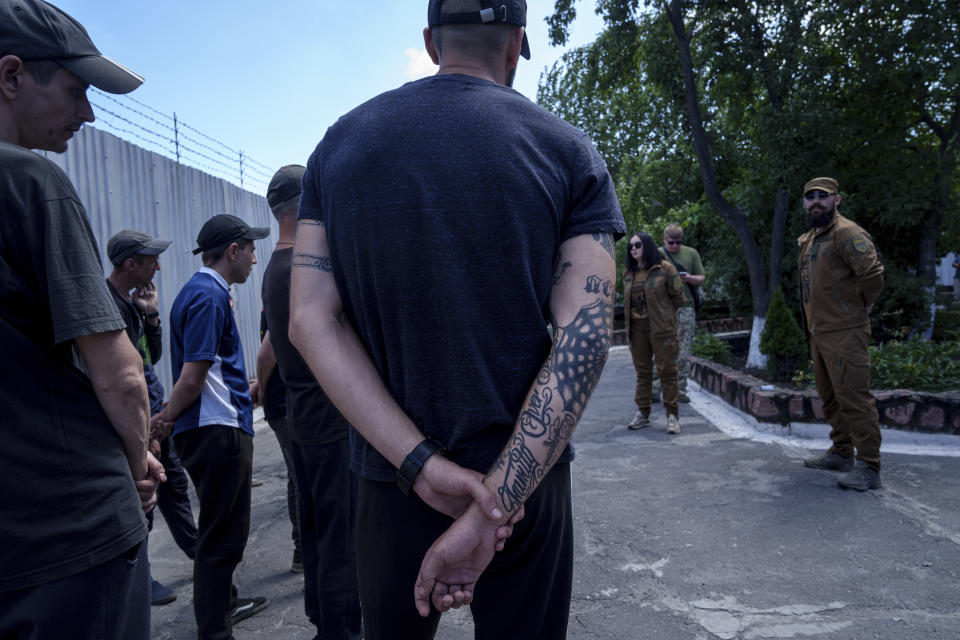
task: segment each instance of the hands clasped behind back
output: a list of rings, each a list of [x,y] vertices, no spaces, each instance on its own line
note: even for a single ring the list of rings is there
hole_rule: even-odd
[[[415,605],[422,616],[429,615],[431,602],[438,611],[442,612],[471,603],[476,581],[489,564],[496,551],[502,550],[506,539],[512,534],[514,524],[523,517],[523,507],[507,518],[499,507],[497,498],[483,483],[483,474],[464,468],[436,454],[428,459],[413,485],[413,489],[426,504],[455,520],[447,531],[436,540],[424,557],[414,590]]]

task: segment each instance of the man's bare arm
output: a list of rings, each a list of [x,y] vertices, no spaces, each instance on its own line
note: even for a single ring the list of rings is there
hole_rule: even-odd
[[[270,333],[268,330],[265,334],[257,355],[256,370],[257,378],[261,392],[265,390],[269,380],[277,364],[275,353],[270,340]]]
[[[333,269],[324,226],[317,221],[302,220],[298,223],[291,275],[290,341],[299,351],[329,398],[347,419],[377,451],[398,468],[410,453],[425,437],[392,398],[354,330],[344,315],[341,299],[332,274]],[[460,515],[472,500],[480,501],[485,513],[493,515],[496,500],[481,484],[482,474],[462,468],[439,455],[429,457],[416,479],[412,488],[428,505],[450,516]]]
[[[560,248],[550,301],[554,333],[553,346],[527,396],[511,437],[483,481],[495,494],[505,518],[519,509],[559,458],[575,429],[605,365],[612,334],[613,299],[615,284],[615,263],[610,251],[611,235],[576,236],[563,243]],[[431,595],[435,607],[442,611],[452,606],[470,603],[474,584],[493,556],[495,522],[484,522],[471,512],[472,506],[434,544],[424,558],[415,588],[415,603],[422,616],[429,613]],[[449,585],[461,586],[452,593]]]
[[[201,393],[212,362],[203,360],[184,363],[180,375],[171,391],[169,400],[160,413],[156,414],[151,421],[151,437],[162,440],[169,436],[172,431],[176,418],[197,399]]]
[[[78,337],[75,341],[83,359],[97,398],[113,427],[121,439],[134,480],[143,480],[147,475],[147,445],[150,419],[149,404],[141,357],[122,329]]]

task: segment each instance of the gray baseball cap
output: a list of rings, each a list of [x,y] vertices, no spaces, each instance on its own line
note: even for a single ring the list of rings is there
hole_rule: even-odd
[[[142,77],[102,54],[93,43],[84,27],[72,17],[53,5],[41,0],[0,0],[0,56],[13,54],[25,61],[51,60],[72,72],[83,81],[108,93],[123,94],[134,90],[144,82]]]
[[[457,13],[442,13],[441,8],[444,0],[430,0],[428,7],[428,24],[430,28],[437,26],[453,24],[491,24],[504,23],[522,27],[526,27],[526,0],[478,0],[480,10]],[[530,59],[530,53],[529,44],[526,33],[524,33],[521,51],[521,55],[526,59]]]
[[[107,244],[107,255],[113,265],[120,265],[128,258],[138,255],[158,255],[164,252],[170,245],[172,241],[156,239],[145,233],[135,230],[127,229],[119,232],[110,238]]]

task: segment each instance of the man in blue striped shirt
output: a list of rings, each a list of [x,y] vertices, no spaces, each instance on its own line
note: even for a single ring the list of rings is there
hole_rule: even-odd
[[[239,333],[233,313],[229,287],[246,281],[256,261],[254,240],[267,237],[268,228],[252,228],[235,216],[220,214],[205,222],[198,235],[196,253],[202,253],[203,267],[182,287],[170,311],[171,349],[174,384],[168,405],[152,420],[159,436],[164,437],[171,431],[182,461],[197,489],[200,512],[194,575],[194,607],[200,639],[232,637],[232,624],[258,612],[268,605],[265,597],[238,599],[232,580],[234,570],[241,560],[249,531],[250,517],[253,440],[252,404]]]

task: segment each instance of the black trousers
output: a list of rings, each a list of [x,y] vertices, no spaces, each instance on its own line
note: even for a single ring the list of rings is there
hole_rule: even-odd
[[[249,532],[250,520],[253,438],[238,428],[226,426],[202,426],[174,436],[176,447],[196,489],[200,507],[196,554],[193,579],[193,599],[199,639],[222,640],[233,637],[229,613],[236,604],[236,590],[232,582],[234,570],[241,560]]]
[[[475,638],[482,640],[523,639],[561,639],[566,637],[573,573],[573,530],[569,464],[556,464],[525,504],[526,515],[478,581],[471,607],[475,628]],[[423,557],[430,546],[450,525],[451,519],[430,508],[414,494],[404,497],[395,484],[361,479],[358,506],[358,571],[366,640],[407,639],[433,639],[441,615],[434,610],[428,618],[420,618],[413,604],[413,589]]]
[[[0,640],[59,640],[66,638],[109,640],[148,640],[150,636],[150,587],[146,539],[125,552],[102,564],[82,572],[30,588],[0,593]]]
[[[349,468],[349,440],[344,438],[333,443],[314,445],[291,442],[299,499],[300,530],[304,568],[304,606],[307,617],[317,628],[317,640],[345,640],[361,638],[361,613],[357,582],[357,562],[355,530],[356,478]]]
[[[298,497],[296,483],[296,474],[294,466],[290,432],[286,417],[265,418],[269,426],[274,433],[276,437],[282,453],[287,471],[287,500],[288,516],[291,523],[291,536],[294,546],[295,554],[300,556],[301,546],[298,519]]]
[[[191,559],[195,558],[197,530],[189,499],[189,480],[170,438],[161,441],[161,453],[160,462],[164,467],[167,480],[159,485],[157,493],[157,507],[163,516],[169,530],[179,548]],[[146,515],[152,531],[155,509]]]

